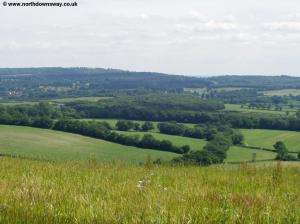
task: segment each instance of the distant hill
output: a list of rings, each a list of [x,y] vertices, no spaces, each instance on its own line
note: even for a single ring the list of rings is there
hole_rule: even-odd
[[[226,87],[255,88],[261,90],[270,90],[287,88],[292,89],[300,89],[300,77],[276,76],[272,77],[268,76],[226,76],[210,77],[206,78],[183,76],[149,72],[134,72],[115,69],[91,68],[75,68],[45,67],[43,68],[0,68],[0,97],[21,98],[50,98],[69,97],[92,96],[102,96],[108,93],[119,91],[156,91],[179,92],[186,88],[221,88]]]

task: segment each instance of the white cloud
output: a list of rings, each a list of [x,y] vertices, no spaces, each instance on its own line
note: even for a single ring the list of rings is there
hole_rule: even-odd
[[[273,31],[292,32],[299,32],[300,30],[300,21],[283,21],[281,22],[274,22],[264,23],[263,26],[265,28],[268,30]]]
[[[224,21],[218,21],[211,20],[204,22],[200,22],[193,24],[180,23],[175,25],[175,30],[179,32],[189,33],[208,32],[215,32],[232,31],[236,30],[238,27],[238,25],[236,23]]]
[[[246,2],[238,0],[211,0],[207,1],[189,0],[150,0],[78,0],[79,7],[70,9],[64,8],[59,9],[11,8],[0,7],[0,20],[5,22],[0,23],[0,66],[77,66],[110,67],[137,70],[147,70],[174,73],[212,74],[219,73],[233,74],[264,73],[300,73],[300,63],[291,64],[289,59],[293,58],[300,53],[300,12],[296,9],[299,4],[298,0],[281,0],[263,1],[255,0]]]

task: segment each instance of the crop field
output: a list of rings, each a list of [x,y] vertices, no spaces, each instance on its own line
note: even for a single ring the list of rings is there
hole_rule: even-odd
[[[35,158],[49,160],[82,160],[95,159],[99,161],[120,161],[132,163],[137,163],[146,161],[149,155],[153,159],[161,158],[164,160],[169,160],[179,155],[176,154],[146,149],[143,149],[121,145],[105,141],[73,134],[49,130],[25,127],[7,126],[0,125],[0,154],[16,156],[20,156],[28,158]]]
[[[52,223],[106,223],[113,224],[122,223],[126,224],[151,223],[300,223],[300,177],[299,166],[291,164],[272,163],[255,165],[224,165],[208,167],[175,167],[146,165],[142,166],[132,165],[89,162],[46,162],[7,158],[2,157],[0,161],[0,202],[1,208],[0,223]]]
[[[299,152],[300,150],[300,132],[287,131],[269,130],[258,129],[256,130],[243,129],[242,132],[244,134],[245,138],[245,143],[246,145],[262,147],[266,148],[273,149],[273,145],[278,141],[283,141],[286,145],[289,151],[292,152]]]

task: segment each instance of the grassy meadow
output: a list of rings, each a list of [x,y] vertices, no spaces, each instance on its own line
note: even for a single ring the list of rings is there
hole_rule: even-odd
[[[121,145],[97,139],[86,137],[79,135],[43,129],[24,127],[0,125],[0,154],[15,156],[20,156],[28,158],[35,158],[49,160],[85,160],[93,158],[99,161],[121,161],[131,163],[137,163],[146,161],[149,156],[153,159],[161,158],[164,160],[169,160],[179,155],[178,154],[147,149],[143,149]]]
[[[273,160],[276,158],[276,154],[275,152],[263,151],[265,150],[252,149],[236,146],[232,146],[228,152],[227,153],[227,157],[225,161],[229,163],[244,162],[249,162],[253,160],[258,161],[256,162],[261,161]],[[253,157],[255,153],[255,158],[253,158]]]
[[[45,223],[107,223],[111,224],[118,223],[130,224],[141,223],[300,223],[300,176],[299,167],[295,164],[280,164],[272,163],[256,165],[224,165],[208,167],[178,167],[146,165],[142,166],[113,163],[79,162],[46,162],[7,158],[2,157],[0,161],[0,223]]]

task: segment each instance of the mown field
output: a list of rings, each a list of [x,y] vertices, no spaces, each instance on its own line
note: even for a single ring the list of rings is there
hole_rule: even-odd
[[[300,223],[300,176],[299,167],[295,164],[280,164],[272,163],[254,166],[245,164],[232,166],[226,165],[207,167],[178,167],[146,165],[142,166],[118,164],[87,162],[47,162],[5,158],[0,158],[0,223],[45,223],[106,223],[113,224],[122,223],[126,224],[151,223]]]
[[[245,137],[245,143],[246,145],[262,147],[266,148],[273,149],[273,145],[278,141],[283,141],[286,145],[289,151],[294,152],[299,152],[300,150],[300,132],[287,131],[269,130],[258,129],[256,130],[242,129],[244,130],[241,130]]]
[[[132,163],[137,163],[146,161],[149,155],[153,159],[161,158],[164,160],[169,160],[179,155],[172,153],[138,148],[121,145],[105,141],[74,134],[42,129],[26,127],[8,126],[0,125],[0,154],[28,157],[29,158],[36,158],[50,160],[82,160],[95,159],[99,161],[122,161]]]

